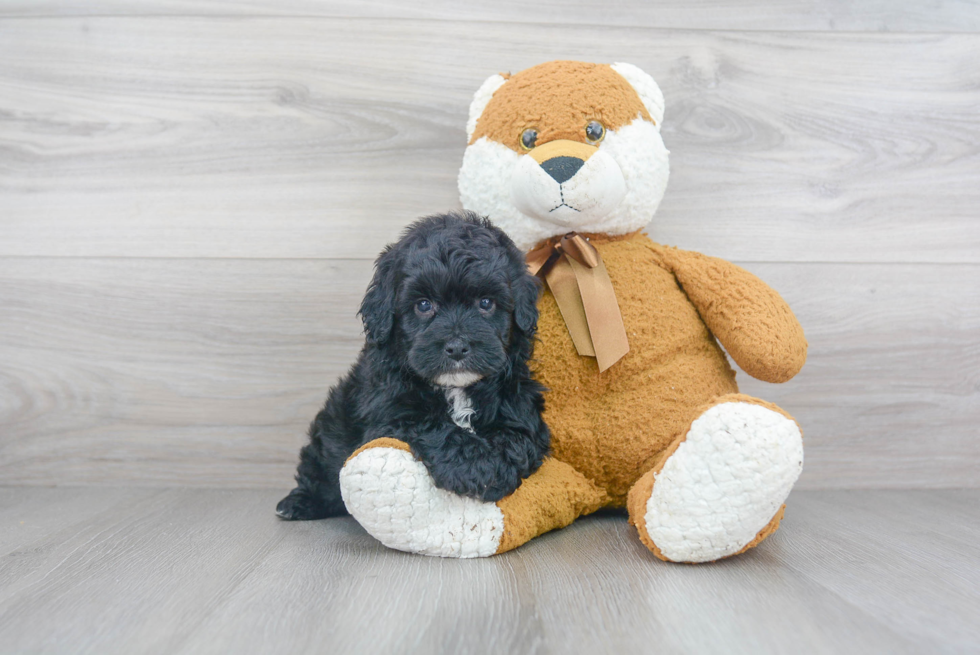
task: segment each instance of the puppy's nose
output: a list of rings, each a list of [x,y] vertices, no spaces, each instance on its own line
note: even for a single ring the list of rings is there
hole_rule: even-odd
[[[469,344],[464,340],[460,338],[454,338],[446,343],[445,348],[445,353],[451,358],[456,361],[460,361],[468,355],[470,351]]]
[[[559,156],[544,161],[541,166],[557,183],[561,184],[573,177],[584,164],[584,160],[576,157],[566,156]]]

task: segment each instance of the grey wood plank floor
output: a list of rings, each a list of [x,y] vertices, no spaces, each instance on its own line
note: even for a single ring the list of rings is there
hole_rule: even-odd
[[[303,523],[281,523],[271,512],[280,491],[113,488],[5,488],[0,491],[0,651],[33,653],[394,652],[514,653],[605,652],[847,653],[964,652],[980,649],[980,491],[798,491],[792,495],[783,528],[762,546],[742,556],[707,566],[665,565],[647,552],[621,514],[592,516],[505,555],[475,562],[433,559],[386,550],[349,518]]]

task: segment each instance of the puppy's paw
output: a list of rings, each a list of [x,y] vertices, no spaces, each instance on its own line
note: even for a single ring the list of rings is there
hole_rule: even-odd
[[[427,467],[436,487],[461,496],[465,496],[483,502],[496,502],[513,493],[520,485],[522,481],[521,477],[514,467],[494,463],[486,460],[476,462],[455,462],[449,465],[437,463],[429,463]]]
[[[416,451],[432,477],[436,487],[484,502],[496,502],[512,494],[521,485],[522,481],[540,466],[545,448],[538,447],[523,435],[510,435],[503,433],[492,436],[495,440],[475,446],[470,437],[443,440],[435,447],[427,447],[423,442],[421,452]]]
[[[277,504],[276,513],[279,517],[285,520],[312,520],[325,518],[331,515],[327,508],[321,501],[310,494],[307,490],[297,487]]]
[[[407,444],[393,439],[378,439],[363,447],[348,459],[340,474],[341,492],[348,510],[369,533],[390,548],[424,555],[462,558],[487,557],[497,552],[503,532],[503,514],[496,505],[465,497],[436,487],[425,466],[414,458]]]

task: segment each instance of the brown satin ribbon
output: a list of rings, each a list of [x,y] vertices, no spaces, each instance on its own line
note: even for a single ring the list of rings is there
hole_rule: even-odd
[[[596,248],[582,235],[571,232],[559,238],[552,238],[526,255],[527,268],[534,275],[543,277],[555,298],[577,351],[580,355],[596,357],[600,373],[613,365],[630,350],[620,310],[609,275]]]

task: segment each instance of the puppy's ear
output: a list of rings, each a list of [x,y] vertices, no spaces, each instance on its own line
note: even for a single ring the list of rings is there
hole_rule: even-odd
[[[538,315],[537,303],[542,286],[540,279],[525,272],[515,280],[512,289],[514,296],[514,319],[518,328],[526,334],[533,334],[536,330]]]
[[[368,341],[381,345],[387,341],[391,334],[394,322],[397,287],[398,258],[396,249],[389,245],[376,260],[374,275],[362,302],[358,314],[361,316]]]

